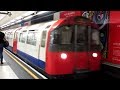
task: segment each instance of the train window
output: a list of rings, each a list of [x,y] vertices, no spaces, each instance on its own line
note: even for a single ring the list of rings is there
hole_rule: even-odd
[[[46,31],[43,31],[42,34],[41,47],[45,47],[46,35]]]
[[[13,34],[11,32],[9,38],[12,39],[13,39]]]
[[[87,40],[87,26],[77,25],[77,43],[85,43]]]
[[[100,41],[99,36],[99,32],[98,31],[93,29],[92,34],[92,44],[100,45],[99,44],[100,42],[99,39]]]
[[[25,34],[24,33],[20,33],[19,42],[25,43]]]
[[[9,39],[9,33],[7,33],[6,38],[8,41]]]
[[[73,33],[73,29],[70,25],[66,26],[68,25],[64,26],[63,26],[55,30],[51,33],[51,39],[50,43],[53,44],[70,44],[74,41],[72,39]]]
[[[102,44],[100,42],[100,38],[99,31],[95,29],[92,29],[91,42],[91,49],[94,50],[101,50],[102,48]]]
[[[71,44],[72,34],[72,29],[68,26],[61,28],[62,31],[61,32],[62,37],[61,38],[61,44]]]
[[[36,36],[37,32],[33,32],[29,31],[27,37],[27,44],[28,44],[36,46],[36,39],[37,37]],[[32,29],[32,31],[33,31],[33,30]]]
[[[60,44],[60,32],[56,30],[52,32],[51,35],[51,44]]]
[[[18,32],[16,32],[15,37],[17,40],[18,38]]]

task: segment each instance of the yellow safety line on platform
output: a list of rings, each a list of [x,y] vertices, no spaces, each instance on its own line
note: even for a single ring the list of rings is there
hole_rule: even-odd
[[[4,50],[7,55],[8,55],[17,63],[25,70],[28,72],[26,73],[29,73],[33,78],[38,79],[40,79],[29,70],[19,62],[11,55],[5,50]]]

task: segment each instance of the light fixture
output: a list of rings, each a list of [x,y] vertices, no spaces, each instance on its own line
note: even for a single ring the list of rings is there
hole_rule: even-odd
[[[45,13],[50,11],[40,11],[35,15],[39,15]]]
[[[92,55],[93,57],[97,57],[99,55],[97,53],[93,53]]]
[[[67,54],[63,53],[61,54],[61,58],[65,60],[67,58]]]

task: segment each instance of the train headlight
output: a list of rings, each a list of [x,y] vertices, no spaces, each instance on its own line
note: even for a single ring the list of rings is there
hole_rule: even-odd
[[[66,59],[67,58],[67,54],[63,53],[62,52],[61,57],[62,59]]]
[[[93,57],[97,57],[99,55],[97,53],[93,53],[92,55]]]

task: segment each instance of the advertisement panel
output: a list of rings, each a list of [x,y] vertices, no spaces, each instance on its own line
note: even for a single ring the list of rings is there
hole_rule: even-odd
[[[118,11],[111,11],[110,14],[110,20],[109,31],[109,35],[108,50],[108,61],[112,62],[113,63],[117,63],[118,64],[119,63],[120,65],[120,18],[119,20],[120,12]]]
[[[61,11],[60,14],[60,18],[64,18],[72,16],[81,16],[81,11]]]

